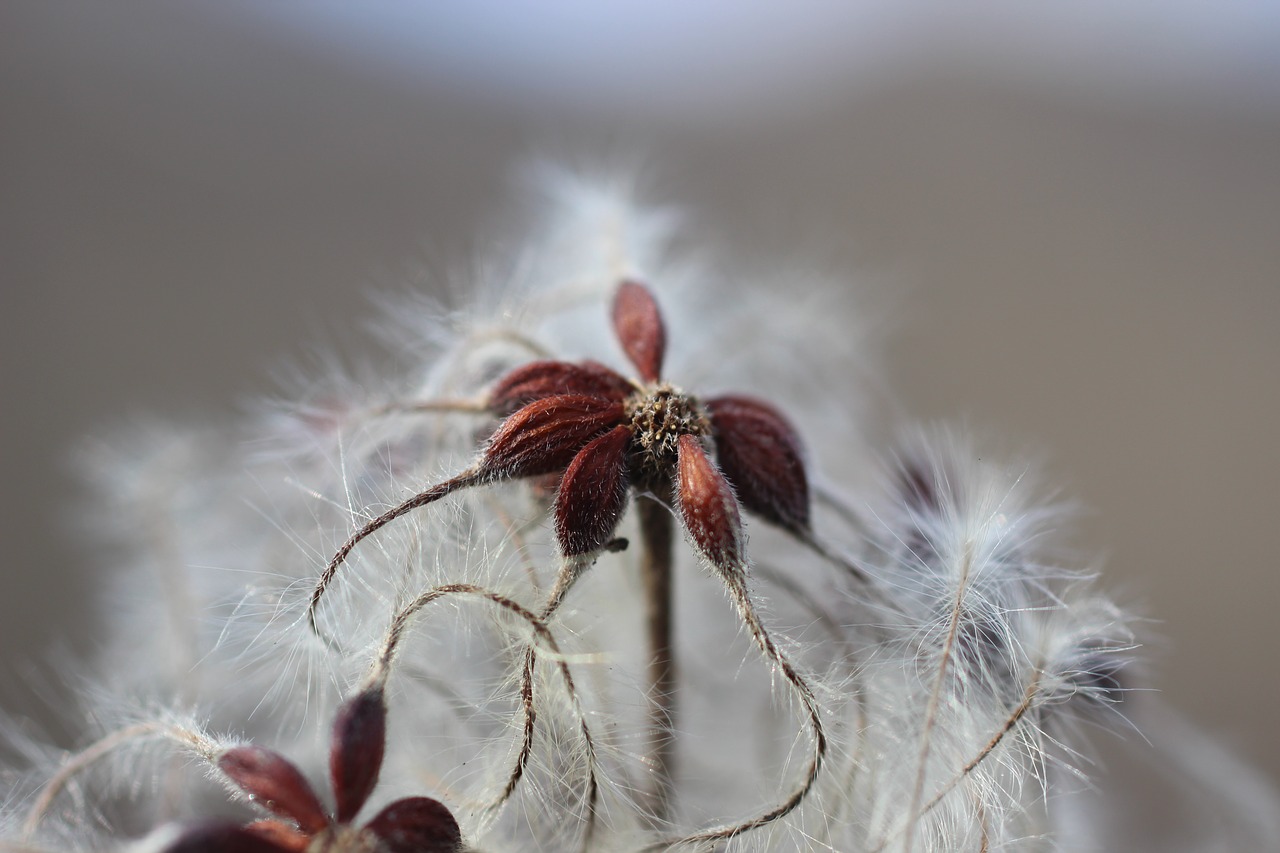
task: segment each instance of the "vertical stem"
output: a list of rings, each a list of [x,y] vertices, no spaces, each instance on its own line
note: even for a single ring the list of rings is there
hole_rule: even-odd
[[[645,614],[650,656],[649,671],[650,719],[648,753],[653,773],[648,794],[650,808],[656,820],[664,821],[668,818],[674,768],[674,733],[676,708],[676,669],[673,647],[673,587],[672,583],[673,519],[668,509],[652,499],[640,497],[636,504],[642,544],[641,569],[645,600]]]

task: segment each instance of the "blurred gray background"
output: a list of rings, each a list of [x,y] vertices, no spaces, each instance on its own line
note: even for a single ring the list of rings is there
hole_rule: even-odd
[[[1152,621],[1154,680],[1171,701],[1280,777],[1277,513],[1280,490],[1280,29],[1269,4],[1082,4],[1050,13],[997,2],[966,5],[964,16],[917,4],[808,2],[768,6],[550,3],[536,19],[520,20],[496,3],[428,14],[425,4],[86,2],[7,1],[0,6],[0,384],[3,587],[0,591],[0,704],[20,711],[58,702],[59,680],[35,662],[50,649],[92,647],[94,563],[67,523],[78,492],[66,453],[80,438],[144,413],[213,424],[232,421],[242,400],[272,389],[271,369],[311,350],[361,350],[370,293],[400,285],[418,260],[463,264],[476,249],[475,235],[510,198],[512,168],[534,153],[590,160],[601,152],[643,150],[667,199],[688,204],[732,245],[777,247],[870,288],[886,318],[883,376],[913,418],[957,420],[1042,456],[1063,493],[1088,507],[1075,544],[1105,561],[1108,586]]]

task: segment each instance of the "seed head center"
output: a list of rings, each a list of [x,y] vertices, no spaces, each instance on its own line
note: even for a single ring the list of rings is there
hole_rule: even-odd
[[[678,455],[678,439],[683,435],[703,436],[710,432],[710,423],[701,405],[696,398],[671,385],[663,383],[644,388],[626,401],[635,443],[642,457],[642,466],[655,472],[669,471]]]

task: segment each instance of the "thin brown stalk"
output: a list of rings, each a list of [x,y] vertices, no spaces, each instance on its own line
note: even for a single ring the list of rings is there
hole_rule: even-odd
[[[655,821],[662,822],[669,817],[674,774],[677,676],[673,641],[673,517],[667,508],[651,498],[641,496],[636,505],[641,539],[641,575],[645,601],[645,619],[648,643],[649,740],[647,754],[652,773],[647,798],[649,810]]]
[[[781,590],[814,618],[840,647],[846,660],[851,660],[853,656],[853,648],[837,617],[793,578],[781,571],[762,563],[753,563],[752,570],[755,577]]]
[[[216,750],[216,745],[201,734],[170,724],[152,721],[132,725],[113,731],[83,750],[68,757],[58,771],[45,785],[33,804],[23,824],[23,834],[27,839],[33,834],[56,798],[66,787],[75,776],[123,745],[150,736],[163,736],[187,746],[207,760],[211,760]]]
[[[766,565],[757,563],[753,565],[752,570],[756,577],[781,589],[816,619],[842,649],[843,658],[852,668],[856,653],[847,631],[843,630],[837,617],[791,577]],[[858,772],[858,758],[865,739],[864,734],[867,716],[866,704],[869,698],[861,689],[855,672],[853,676],[855,687],[850,696],[854,707],[854,718],[851,722],[851,729],[856,735],[851,749],[847,750],[847,771],[843,790],[852,791],[855,785]],[[838,824],[841,818],[838,810],[828,809],[825,814],[826,834],[829,838],[832,827]]]
[[[801,804],[811,791],[820,773],[827,752],[828,744],[817,701],[812,689],[790,661],[776,645],[757,615],[746,588],[742,570],[720,573],[734,605],[757,646],[768,660],[777,667],[803,706],[813,737],[813,751],[800,783],[785,800],[765,813],[740,823],[708,829],[677,839],[658,842],[641,849],[644,853],[681,845],[697,845],[730,839],[750,831],[761,828],[791,813]]]

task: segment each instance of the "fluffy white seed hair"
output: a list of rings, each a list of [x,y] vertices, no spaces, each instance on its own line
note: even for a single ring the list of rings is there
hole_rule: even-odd
[[[785,287],[753,283],[752,264],[713,265],[690,253],[689,217],[643,204],[635,175],[601,181],[547,168],[535,170],[532,237],[515,250],[500,242],[444,305],[422,298],[395,301],[377,335],[411,366],[400,376],[336,365],[292,397],[263,404],[256,416],[224,431],[144,424],[91,444],[80,458],[96,489],[86,516],[102,542],[104,635],[82,671],[76,748],[55,750],[14,719],[0,725],[9,785],[0,806],[0,851],[163,853],[194,820],[264,818],[216,764],[225,749],[250,742],[288,757],[327,803],[332,721],[344,699],[368,684],[386,685],[388,724],[385,762],[360,822],[400,797],[435,796],[456,816],[468,847],[477,851],[804,850],[846,851],[1066,850],[1175,848],[1124,833],[1106,771],[1109,751],[1153,754],[1185,782],[1178,795],[1208,812],[1196,850],[1276,849],[1275,802],[1268,787],[1203,739],[1152,712],[1153,749],[1141,745],[1147,705],[1134,620],[1102,594],[1094,577],[1060,541],[1064,512],[1016,465],[979,457],[970,438],[949,429],[910,430],[896,448],[875,450],[863,436],[862,320],[845,301],[850,288],[787,275]],[[487,483],[405,514],[357,544],[315,606],[315,631],[306,615],[317,579],[350,534],[389,508],[471,466],[498,421],[482,411],[486,390],[509,369],[536,359],[596,360],[630,374],[607,315],[612,292],[623,277],[650,285],[667,320],[667,375],[699,394],[743,393],[774,402],[799,429],[815,503],[813,531],[789,534],[748,516],[747,575],[727,587],[677,541],[675,568],[678,713],[668,812],[656,815],[645,793],[655,772],[646,748],[651,703],[638,548],[599,553],[555,609],[546,605],[564,565],[549,518],[554,487],[540,482]],[[635,543],[640,532],[630,511],[616,534]]]

